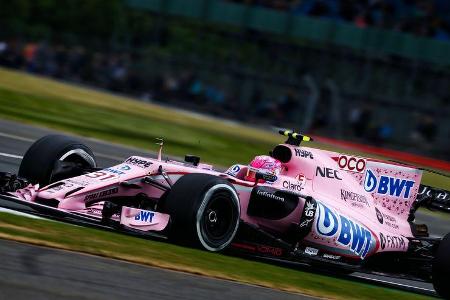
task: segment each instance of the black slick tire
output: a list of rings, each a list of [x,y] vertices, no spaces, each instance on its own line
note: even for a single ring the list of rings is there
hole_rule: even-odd
[[[52,176],[58,161],[63,161],[74,162],[83,166],[92,168],[96,167],[96,163],[94,155],[91,149],[75,138],[62,135],[47,135],[34,142],[26,152],[20,165],[18,176],[24,178],[34,184],[38,183],[42,186],[47,185],[55,181]]]
[[[433,263],[433,267],[432,274],[433,285],[438,294],[445,299],[450,299],[450,232],[441,241],[437,250],[435,256]]]
[[[238,229],[240,218],[240,208],[238,195],[233,186],[227,181],[219,177],[207,174],[187,174],[180,178],[173,186],[164,202],[164,211],[170,214],[171,220],[171,227],[169,236],[172,241],[183,244],[202,248],[214,252],[224,250],[232,241]]]

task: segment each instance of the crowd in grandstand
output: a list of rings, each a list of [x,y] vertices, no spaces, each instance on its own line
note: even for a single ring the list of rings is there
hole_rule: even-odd
[[[376,27],[401,31],[421,36],[425,36],[443,40],[450,40],[450,1],[446,0],[231,0],[231,1],[281,10],[289,11],[297,15],[306,15],[315,17],[331,19],[337,21],[352,22],[355,26],[363,28],[371,26]]]

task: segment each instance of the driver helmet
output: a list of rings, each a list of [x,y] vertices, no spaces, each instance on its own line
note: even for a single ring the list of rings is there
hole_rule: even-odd
[[[245,181],[256,181],[256,173],[258,172],[262,173],[275,175],[279,175],[282,169],[282,163],[278,160],[272,157],[265,155],[260,155],[262,156],[257,156],[252,160],[248,166],[247,173],[245,177]]]

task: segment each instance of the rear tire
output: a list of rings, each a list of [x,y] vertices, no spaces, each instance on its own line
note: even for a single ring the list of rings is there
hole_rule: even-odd
[[[18,176],[24,178],[34,184],[38,183],[42,186],[65,178],[54,176],[54,172],[57,167],[58,161],[68,162],[72,162],[82,167],[91,168],[96,167],[96,161],[93,153],[91,149],[78,140],[72,137],[61,135],[47,135],[34,142],[25,154],[20,165]]]
[[[173,186],[164,202],[164,211],[170,215],[171,219],[171,227],[169,237],[174,241],[180,243],[199,247],[214,252],[220,251],[226,248],[232,241],[238,229],[240,218],[240,208],[238,196],[233,186],[225,180],[216,176],[205,174],[187,174],[179,179]]]
[[[441,241],[437,250],[435,256],[433,263],[432,278],[434,287],[438,294],[445,299],[450,299],[450,244],[450,232]]]

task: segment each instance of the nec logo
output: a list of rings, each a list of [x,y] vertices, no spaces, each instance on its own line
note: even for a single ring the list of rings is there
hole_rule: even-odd
[[[382,176],[378,179],[372,171],[368,169],[365,178],[364,183],[364,187],[367,192],[375,192],[382,195],[388,195],[398,197],[402,196],[405,199],[409,199],[410,195],[411,188],[413,187],[415,182],[411,180],[401,179],[393,177],[387,176]]]
[[[324,177],[332,179],[342,180],[343,179],[339,177],[339,175],[338,171],[330,168],[322,167],[324,168],[318,167],[317,166],[316,172],[316,176],[321,175],[319,176]]]

